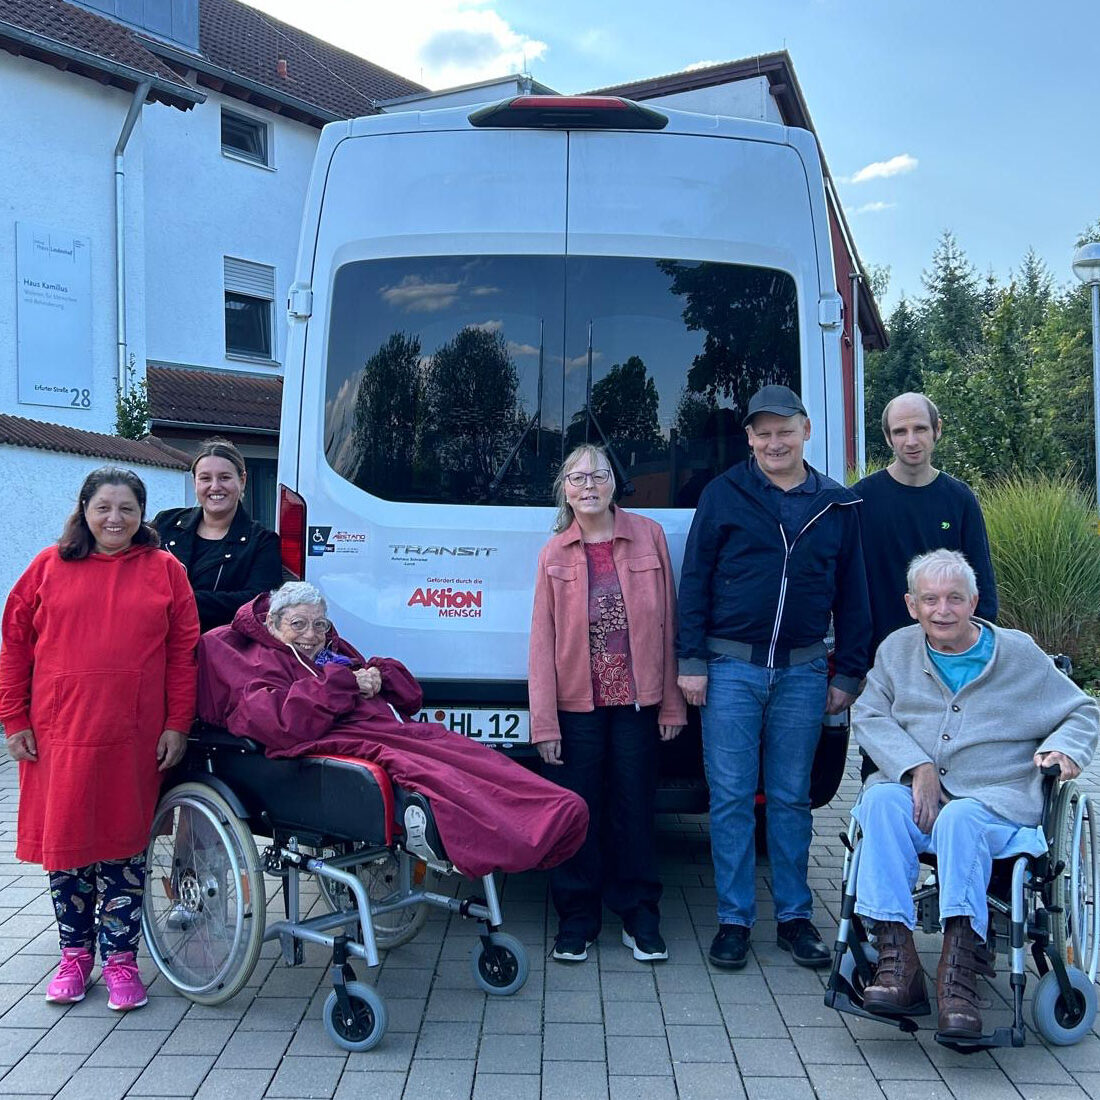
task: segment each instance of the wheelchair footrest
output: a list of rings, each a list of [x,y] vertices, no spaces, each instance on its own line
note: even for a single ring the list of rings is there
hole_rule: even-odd
[[[970,1039],[943,1035],[937,1031],[934,1036],[937,1043],[960,1054],[971,1054],[992,1048],[1005,1047],[1022,1047],[1025,1041],[1023,1028],[999,1027],[991,1033]]]

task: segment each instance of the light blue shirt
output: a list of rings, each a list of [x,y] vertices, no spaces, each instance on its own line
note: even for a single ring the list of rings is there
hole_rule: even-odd
[[[927,652],[940,677],[953,693],[957,694],[962,688],[979,676],[989,662],[993,654],[994,642],[992,631],[979,626],[979,637],[970,648],[960,654],[947,654],[936,651],[926,640]]]

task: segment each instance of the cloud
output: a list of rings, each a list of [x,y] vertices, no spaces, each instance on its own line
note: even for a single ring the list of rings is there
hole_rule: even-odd
[[[712,67],[723,63],[717,60],[701,60],[692,63],[685,66],[683,71],[693,71]]]
[[[390,305],[408,312],[437,312],[449,307],[457,300],[460,283],[427,283],[417,276],[411,275],[405,277],[396,286],[384,287],[380,292],[382,298]]]
[[[539,353],[539,348],[533,345],[524,343],[523,344],[512,341],[507,341],[506,346],[509,353],[516,356],[537,356]]]
[[[586,367],[588,362],[588,354],[587,351],[579,355],[566,358],[565,365],[566,372],[570,373],[575,370],[582,367]],[[594,364],[602,360],[605,357],[601,351],[593,350],[592,359]]]
[[[467,327],[488,333],[498,333],[503,327],[503,320],[488,320],[483,322],[469,325]]]
[[[305,30],[403,76],[436,89],[476,82],[517,72],[544,58],[549,46],[516,27],[496,11],[498,0],[424,0],[402,4],[365,3],[361,0],[332,0],[306,5],[297,0],[250,0],[251,5],[270,15]]]
[[[858,170],[847,182],[855,184],[866,182],[872,180],[889,178],[911,172],[918,167],[918,160],[907,153],[903,153],[884,161],[873,162]]]
[[[898,203],[879,201],[872,201],[855,208],[850,212],[854,215],[868,213],[876,213],[895,208]]]

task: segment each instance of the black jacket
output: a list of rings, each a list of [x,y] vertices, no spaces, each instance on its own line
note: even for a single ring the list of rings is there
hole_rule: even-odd
[[[701,496],[687,541],[679,591],[679,622],[677,649],[681,674],[705,674],[709,636],[752,646],[752,662],[769,667],[787,667],[791,650],[818,645],[828,632],[831,613],[835,636],[834,665],[836,686],[853,693],[868,669],[871,622],[857,507],[860,500],[854,493],[814,470],[819,489],[806,504],[803,523],[793,540],[784,530],[767,496],[768,489],[745,461],[709,482]]]
[[[185,566],[196,599],[202,631],[230,623],[237,610],[261,592],[273,590],[281,585],[283,576],[278,535],[251,519],[243,507],[239,506],[223,542],[224,550],[221,559],[207,558],[196,572],[192,567],[197,529],[202,517],[202,507],[168,509],[157,514],[152,521],[160,536],[162,545]]]

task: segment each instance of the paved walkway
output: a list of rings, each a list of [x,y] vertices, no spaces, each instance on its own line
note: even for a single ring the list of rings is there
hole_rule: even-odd
[[[225,1098],[377,1097],[434,1100],[569,1100],[673,1098],[688,1100],[906,1099],[1100,1098],[1100,1038],[1095,1032],[1073,1048],[1047,1048],[1030,1032],[1027,1047],[962,1057],[939,1047],[927,1032],[905,1037],[891,1027],[841,1016],[822,1005],[823,975],[797,967],[776,947],[770,903],[764,902],[747,969],[727,974],[707,966],[704,953],[714,929],[714,900],[705,819],[663,820],[661,835],[664,880],[663,929],[672,958],[656,968],[635,963],[610,922],[586,965],[566,967],[547,958],[553,930],[544,875],[515,876],[504,885],[506,928],[527,943],[532,961],[530,980],[515,998],[488,998],[475,989],[469,969],[474,927],[444,916],[430,921],[415,942],[387,956],[374,979],[390,1010],[389,1031],[380,1046],[368,1054],[343,1054],[328,1041],[320,1021],[320,1006],[329,990],[323,951],[309,947],[304,968],[284,969],[268,944],[248,988],[218,1009],[193,1006],[155,977],[148,1007],[122,1017],[108,1011],[102,986],[95,985],[84,1002],[66,1009],[44,1003],[43,990],[57,959],[54,925],[43,873],[13,860],[17,769],[7,760],[0,764],[0,1095],[109,1099],[126,1096]],[[835,928],[841,848],[837,838],[857,785],[853,765],[835,804],[817,814],[811,873],[824,932]],[[1007,983],[1002,976],[988,993],[997,1005],[986,1021],[1004,1023]],[[934,973],[937,944],[929,938],[926,968]],[[761,868],[761,896],[766,898],[767,867]]]

